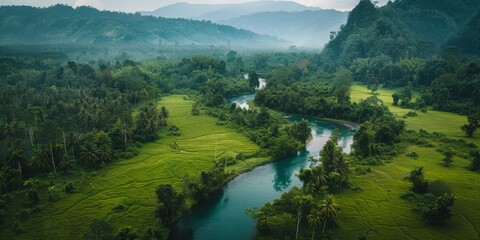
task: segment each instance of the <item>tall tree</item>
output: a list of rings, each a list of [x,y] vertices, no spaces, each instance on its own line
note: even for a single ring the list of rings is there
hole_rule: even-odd
[[[312,229],[312,240],[315,238],[315,230],[321,227],[322,222],[324,221],[319,210],[315,208],[311,211],[311,213],[307,216],[307,220],[309,225]]]
[[[323,220],[322,234],[323,233],[324,233],[327,222],[332,220],[337,217],[338,213],[338,206],[335,202],[334,197],[331,195],[327,195],[323,201],[322,202],[319,208],[319,212]]]

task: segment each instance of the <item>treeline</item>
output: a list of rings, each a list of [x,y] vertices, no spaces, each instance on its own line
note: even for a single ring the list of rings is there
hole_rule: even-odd
[[[349,69],[352,73],[353,80],[365,84],[374,89],[378,88],[380,84],[387,88],[406,89],[398,91],[398,95],[397,100],[393,95],[395,104],[399,100],[406,103],[404,107],[416,108],[412,96],[411,92],[415,90],[420,93],[420,97],[415,101],[421,101],[419,109],[430,105],[433,109],[464,114],[470,114],[479,111],[480,97],[480,59],[462,59],[458,49],[452,47],[446,49],[441,57],[435,57],[427,59],[415,58],[402,59],[394,62],[391,58],[384,55],[372,58],[360,58],[355,60]]]
[[[297,66],[293,65],[294,66],[284,67],[271,73],[268,77],[267,87],[263,90],[258,92],[255,98],[255,103],[259,105],[268,107],[292,114],[305,115],[315,117],[319,117],[341,119],[362,123],[374,116],[381,116],[388,111],[387,107],[383,105],[379,99],[375,97],[369,98],[353,104],[350,100],[350,90],[352,83],[352,75],[350,71],[346,69],[340,69],[334,74],[330,74],[323,72],[318,72],[314,74],[304,75],[301,70],[298,74],[294,74],[299,71]]]

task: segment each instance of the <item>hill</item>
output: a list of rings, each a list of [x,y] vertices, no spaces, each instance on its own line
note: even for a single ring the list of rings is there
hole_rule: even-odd
[[[295,12],[278,11],[276,12],[263,12],[246,15],[219,22],[220,23],[255,32],[266,34],[284,39],[291,42],[296,45],[315,47],[321,47],[329,41],[330,32],[338,30],[340,26],[346,22],[348,16],[347,13],[331,10],[305,10],[307,11]]]
[[[467,54],[471,54],[480,55],[480,10],[460,31],[452,37],[447,44],[449,46],[455,46],[459,48],[463,53]]]
[[[171,19],[118,12],[100,11],[90,7],[82,7],[74,8],[63,5],[57,5],[47,8],[37,8],[22,6],[16,6],[0,7],[0,44],[47,44],[70,43],[107,44],[115,43],[128,44],[148,44],[152,43],[175,44],[222,45],[233,44],[253,47],[258,46],[274,45],[280,43],[277,39],[257,34],[249,31],[236,29],[230,26],[214,24],[210,22],[181,19]]]
[[[207,20],[215,22],[220,21],[224,21],[229,19],[260,12],[269,12],[280,11],[295,12],[309,10],[320,10],[316,8],[307,7],[298,3],[289,1],[254,1],[256,2],[251,2],[236,4],[201,4],[177,3],[163,7],[151,12],[139,12],[144,15],[158,16],[172,18],[182,18],[202,20]]]
[[[337,33],[335,38],[328,45],[323,53],[325,58],[341,63],[350,63],[356,58],[364,58],[382,55],[392,56],[393,60],[411,56],[426,57],[436,54],[453,33],[459,31],[480,7],[480,1],[470,0],[402,0],[391,2],[381,8],[377,7],[369,0],[361,0],[357,6],[351,11],[346,25]]]

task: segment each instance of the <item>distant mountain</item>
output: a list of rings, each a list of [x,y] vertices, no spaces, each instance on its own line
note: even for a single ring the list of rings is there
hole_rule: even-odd
[[[172,18],[182,18],[202,20],[209,20],[215,22],[220,21],[224,21],[229,19],[260,12],[273,12],[277,11],[296,12],[308,10],[321,10],[317,8],[308,7],[291,1],[254,1],[256,2],[251,2],[236,4],[200,4],[178,3],[163,7],[152,12],[139,12],[144,15],[158,16]]]
[[[264,12],[247,15],[223,21],[219,21],[219,23],[228,25],[252,31],[257,33],[261,33],[279,37],[300,46],[321,47],[329,41],[330,32],[338,30],[342,24],[346,23],[348,17],[348,13],[331,10],[318,10],[314,11],[308,10],[299,12]]]
[[[210,22],[181,19],[170,19],[114,12],[102,11],[89,7],[79,7],[75,9],[64,5],[58,5],[48,8],[37,8],[22,6],[16,6],[0,7],[0,44],[33,44],[66,43],[126,43],[130,44],[153,43],[160,42],[170,44],[178,43],[185,44],[214,45],[225,45],[229,44],[249,46],[261,45],[262,46],[279,44],[278,40],[272,37],[262,36],[247,30],[240,30],[233,27],[215,24]]]
[[[360,0],[359,4],[350,12],[346,25],[341,29],[333,40],[329,42],[322,53],[323,58],[327,58],[325,62],[334,61],[338,63],[350,63],[355,59],[386,55],[396,59],[415,56],[426,57],[436,54],[451,36],[462,28],[466,23],[480,9],[480,1],[476,0],[398,0],[381,7],[377,7],[369,0]]]
[[[468,54],[480,55],[480,9],[475,16],[455,35],[452,37],[446,45],[449,46],[455,46],[459,48],[463,53]]]

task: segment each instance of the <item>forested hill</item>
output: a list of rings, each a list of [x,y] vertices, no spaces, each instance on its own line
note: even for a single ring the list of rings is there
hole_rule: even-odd
[[[140,44],[150,43],[175,44],[222,45],[233,44],[231,45],[259,46],[279,44],[278,40],[274,38],[260,35],[249,31],[237,29],[233,27],[215,24],[210,22],[181,19],[171,19],[116,12],[100,11],[90,7],[82,7],[74,8],[63,5],[58,5],[47,8],[37,8],[22,6],[12,6],[0,7],[0,44],[40,44],[63,43],[92,43],[96,44],[103,43],[117,43]]]
[[[328,60],[336,60],[340,63],[349,63],[358,58],[372,57],[384,54],[396,59],[413,56],[426,57],[436,54],[446,44],[448,40],[470,20],[480,8],[480,1],[476,0],[398,0],[381,7],[377,7],[369,0],[361,0],[357,6],[351,11],[347,23],[334,37],[327,46],[323,54]]]
[[[454,36],[448,43],[449,46],[455,46],[459,48],[463,53],[480,55],[480,9],[475,16],[461,29],[459,33]]]

